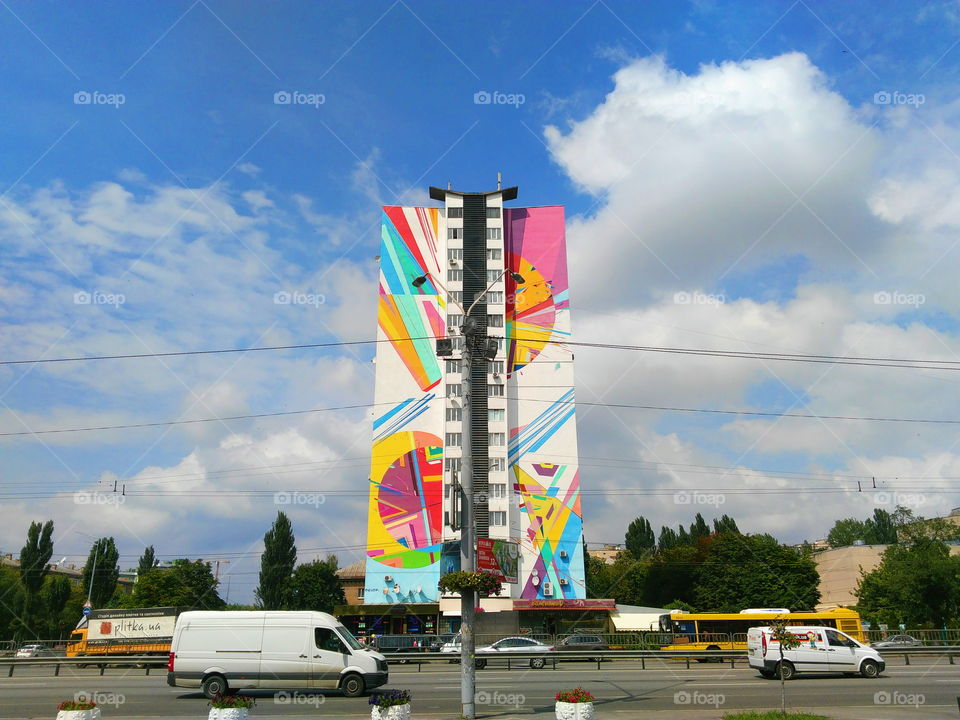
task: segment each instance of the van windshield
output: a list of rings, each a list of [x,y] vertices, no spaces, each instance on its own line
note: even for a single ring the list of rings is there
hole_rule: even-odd
[[[349,647],[354,650],[360,650],[365,648],[343,625],[340,626],[336,626],[336,630]]]

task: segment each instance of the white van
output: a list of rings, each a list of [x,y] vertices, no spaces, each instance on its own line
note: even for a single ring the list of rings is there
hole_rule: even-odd
[[[819,672],[834,672],[852,675],[858,673],[867,678],[876,678],[885,668],[885,662],[876,650],[863,645],[848,635],[833,628],[818,626],[788,626],[788,631],[802,641],[799,647],[783,651],[783,677],[790,680],[796,673]],[[755,627],[748,630],[747,649],[750,666],[757,669],[764,678],[779,677],[780,644],[773,639],[771,627]]]
[[[383,655],[367,649],[335,618],[326,613],[306,611],[188,611],[177,618],[169,657],[167,683],[174,687],[201,688],[207,697],[234,690],[299,688],[340,689],[346,696],[357,696],[388,681],[388,665]]]

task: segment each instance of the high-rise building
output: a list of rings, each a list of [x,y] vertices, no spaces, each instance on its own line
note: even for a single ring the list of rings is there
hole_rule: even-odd
[[[519,543],[519,582],[505,586],[503,596],[520,600],[586,598],[573,379],[573,351],[564,343],[571,336],[563,206],[508,208],[503,205],[517,197],[516,187],[475,194],[431,187],[430,194],[443,207],[383,207],[381,237],[376,374],[364,603],[436,603],[439,599],[437,582],[441,574],[459,566],[457,523],[452,498],[462,464],[464,413],[471,412],[470,435],[477,535]],[[470,305],[480,333],[496,340],[495,359],[473,358],[469,379],[470,398],[464,398],[461,325]],[[451,339],[453,355],[438,358],[436,339]]]

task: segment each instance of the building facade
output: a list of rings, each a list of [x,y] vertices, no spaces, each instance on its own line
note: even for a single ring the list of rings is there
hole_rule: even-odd
[[[505,208],[517,195],[516,187],[478,194],[431,188],[431,195],[442,207],[384,207],[382,215],[375,394],[368,522],[368,540],[363,603],[405,605],[440,602],[437,581],[442,573],[460,568],[455,498],[464,449],[464,414],[471,411],[470,436],[477,536],[515,541],[519,547],[519,582],[505,585],[503,597],[520,600],[585,599],[582,527],[573,379],[573,353],[565,343],[571,335],[563,207]],[[470,398],[465,397],[462,357],[464,312],[470,308],[479,331],[496,342],[496,353],[470,363]],[[452,355],[438,358],[436,340],[451,339]]]

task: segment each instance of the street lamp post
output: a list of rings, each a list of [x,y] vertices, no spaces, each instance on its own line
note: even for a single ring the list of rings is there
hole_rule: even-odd
[[[434,277],[434,282],[463,313],[463,322],[460,329],[464,342],[461,358],[461,380],[463,395],[463,404],[461,438],[462,455],[460,476],[462,517],[460,524],[461,570],[476,572],[476,517],[474,512],[473,467],[471,441],[472,415],[476,406],[471,400],[471,370],[475,354],[479,363],[496,357],[497,345],[496,340],[487,337],[472,314],[477,305],[484,299],[494,285],[500,281],[509,270],[504,269],[473,301],[466,310]],[[476,718],[475,701],[475,638],[473,632],[478,595],[475,590],[460,590],[461,598],[461,692],[462,714],[464,718],[471,719]],[[427,274],[415,278],[412,283],[414,287],[420,287],[427,281]],[[518,272],[510,272],[511,277],[519,284],[525,283],[524,278]]]

